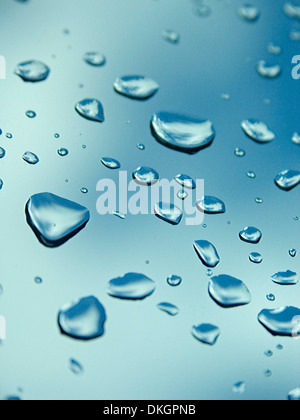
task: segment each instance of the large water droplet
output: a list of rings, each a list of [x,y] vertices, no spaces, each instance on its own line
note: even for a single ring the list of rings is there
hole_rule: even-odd
[[[106,62],[106,58],[103,54],[96,52],[89,52],[84,55],[84,61],[88,64],[92,65],[93,66],[103,66]]]
[[[145,167],[139,167],[133,172],[132,176],[133,178],[138,184],[143,185],[147,185],[149,186],[157,182],[159,178],[159,176],[158,172],[151,168]]]
[[[194,180],[189,176],[184,174],[179,174],[174,178],[176,182],[182,186],[182,187],[190,189],[194,189],[196,188],[196,184]]]
[[[104,122],[105,118],[104,117],[104,112],[102,104],[98,100],[94,99],[85,99],[83,100],[78,102],[75,106],[76,111],[83,117],[89,120],[99,122]]]
[[[117,92],[130,98],[143,100],[152,97],[159,89],[159,85],[153,80],[149,78],[142,76],[124,76],[116,80],[114,84],[114,88]]]
[[[154,291],[156,287],[155,282],[146,276],[142,274],[136,273],[129,273],[121,277],[119,277],[111,280],[108,284],[108,293],[110,296],[122,299],[137,300],[143,299],[151,295]]]
[[[194,247],[197,254],[205,266],[213,268],[217,266],[220,262],[220,258],[216,249],[214,245],[211,243],[205,240],[194,241]]]
[[[197,152],[201,149],[208,146],[213,142],[215,135],[215,131],[211,122],[207,120],[203,120],[179,114],[165,112],[161,112],[154,115],[151,122],[152,130],[155,137],[159,142],[168,147],[174,149],[187,153],[192,154]]]
[[[86,225],[89,220],[90,216],[88,209],[76,203],[57,196],[50,193],[40,193],[32,196],[26,204],[26,211],[27,221],[41,243],[48,247],[57,247],[61,245],[78,233]]]
[[[226,275],[222,275],[211,278],[209,285],[209,292],[211,296],[220,306],[225,307],[232,307],[249,304],[251,301],[251,295],[247,287],[242,281],[230,276]]]
[[[205,344],[212,345],[214,345],[217,341],[220,335],[220,329],[216,326],[209,324],[202,324],[197,326],[193,326],[192,330],[191,331],[192,335],[199,341]]]
[[[120,162],[117,161],[117,160],[110,158],[105,157],[101,159],[101,163],[105,166],[110,169],[119,169],[121,166]]]
[[[272,281],[275,283],[282,285],[296,285],[298,282],[298,276],[296,272],[293,272],[289,270],[288,270],[284,272],[279,272],[273,275],[272,277]]]
[[[201,200],[199,200],[196,204],[197,208],[201,211],[207,214],[216,214],[225,213],[226,211],[226,207],[223,201],[215,197],[210,196],[206,196]]]
[[[23,160],[32,165],[38,164],[39,160],[38,156],[31,152],[25,152],[23,155]]]
[[[300,309],[291,306],[289,307],[282,307],[278,309],[272,310],[265,309],[261,311],[258,317],[259,322],[270,332],[274,335],[287,336],[292,336],[296,328],[299,332],[298,324],[299,326],[300,313]]]
[[[72,302],[62,307],[58,315],[58,321],[60,329],[62,333],[76,339],[85,340],[89,340],[97,338],[104,334],[104,324],[106,320],[106,314],[104,308],[97,298],[90,296]]]
[[[275,182],[278,187],[283,190],[288,191],[294,188],[298,185],[300,184],[300,173],[299,171],[291,170],[285,170],[277,175],[275,179]]]
[[[275,138],[275,134],[269,130],[269,129],[266,124],[257,120],[251,119],[247,119],[249,120],[244,120],[241,125],[245,133],[252,139],[260,143],[267,143],[273,141]]]
[[[252,5],[248,4],[246,4],[239,8],[238,9],[238,13],[239,17],[246,21],[250,22],[254,22],[257,21],[260,16],[260,10],[256,7]]]
[[[162,302],[157,305],[158,309],[159,309],[164,312],[168,314],[168,315],[175,316],[179,313],[179,311],[178,307],[170,303],[166,302]]]
[[[155,205],[154,210],[156,216],[164,221],[173,225],[178,225],[181,221],[183,214],[180,208],[171,203],[166,203],[160,202]]]
[[[260,241],[262,237],[262,234],[260,230],[254,227],[245,227],[239,234],[240,238],[244,241],[248,243],[258,244]]]
[[[21,77],[24,81],[29,82],[39,82],[44,80],[49,76],[50,70],[48,66],[43,63],[39,61],[33,60],[29,61],[23,62],[19,64],[18,65],[15,70],[15,74],[16,74]]]
[[[258,63],[257,67],[257,71],[262,77],[269,78],[274,78],[278,77],[281,73],[281,68],[279,65],[275,65],[271,66],[272,65],[267,65],[266,61],[262,60]]]

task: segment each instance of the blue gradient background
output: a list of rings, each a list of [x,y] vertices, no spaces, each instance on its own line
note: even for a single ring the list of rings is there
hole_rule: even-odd
[[[7,59],[7,80],[0,82],[1,129],[14,135],[12,141],[0,136],[0,144],[8,153],[0,163],[0,177],[5,182],[0,197],[1,219],[1,283],[5,291],[0,298],[0,313],[7,318],[7,339],[0,347],[0,397],[18,394],[17,387],[23,387],[23,399],[285,399],[289,391],[300,385],[299,341],[271,336],[256,320],[261,309],[300,304],[299,286],[285,288],[271,283],[270,276],[280,270],[299,270],[299,254],[294,260],[287,254],[290,248],[300,249],[300,223],[292,219],[299,214],[299,187],[287,193],[279,190],[272,180],[283,169],[299,169],[300,148],[291,142],[291,135],[299,129],[299,82],[291,78],[291,58],[300,52],[300,44],[289,40],[289,31],[298,24],[282,12],[283,1],[259,0],[262,15],[258,22],[250,24],[239,19],[235,10],[243,1],[211,0],[212,14],[206,18],[195,16],[189,0],[31,0],[24,4],[11,0],[0,0],[0,53]],[[182,225],[173,227],[152,216],[129,216],[124,221],[112,216],[99,216],[96,211],[96,182],[103,177],[118,178],[118,173],[107,170],[99,161],[102,156],[116,157],[130,174],[139,165],[153,166],[163,178],[171,179],[180,172],[205,180],[206,193],[223,199],[228,207],[225,215],[206,217],[207,229]],[[60,248],[48,250],[38,242],[25,220],[24,205],[31,195],[45,190],[86,205],[91,212],[91,221],[81,233]],[[191,157],[168,149],[153,140],[148,126],[152,113],[162,110],[188,113],[213,120],[218,135],[211,147]],[[244,280],[254,297],[247,307],[223,310],[208,297],[206,270],[193,251],[193,240],[205,239],[214,243],[223,259],[213,273],[233,275]],[[59,308],[76,297],[96,295],[104,305],[108,316],[105,336],[92,342],[77,342],[61,335],[56,321]],[[130,271],[142,272],[157,281],[156,293],[142,302],[118,301],[105,294],[108,280]],[[132,101],[115,93],[111,85],[117,77],[127,74],[140,74],[150,76],[160,84],[160,92],[148,102]],[[51,66],[51,75],[46,82],[28,85],[12,73],[16,64],[27,59],[38,59]],[[244,135],[239,124],[244,118],[257,118],[266,122],[276,134],[276,141],[267,145],[258,145]],[[83,120],[74,110],[74,104],[85,97],[97,97],[103,104],[107,121],[102,125]],[[197,342],[190,334],[191,326],[204,322],[217,324],[223,332],[216,346],[209,347]],[[255,66],[260,58],[282,66],[282,76],[275,80],[265,80],[256,73]],[[240,241],[237,233],[248,224],[263,230],[263,241],[255,247]],[[81,59],[86,51],[102,51],[107,57],[107,66],[100,68],[90,67]],[[172,319],[155,307],[162,300],[179,305],[180,314]],[[181,34],[181,43],[175,46],[161,39],[161,31],[172,28]],[[68,369],[68,361],[72,356],[84,366],[84,375],[76,377]],[[39,155],[40,163],[32,168],[21,159],[27,149]],[[183,283],[179,288],[170,288],[165,281],[169,274],[182,275]],[[249,262],[248,255],[253,250],[263,253],[264,264],[257,266]],[[247,392],[241,396],[232,394],[232,385],[239,381],[247,382]],[[270,41],[281,46],[284,52],[278,57],[269,55],[266,49]],[[243,147],[248,154],[242,160],[234,156],[235,147]],[[67,147],[71,153],[64,159],[56,154],[59,147]],[[37,118],[30,120],[24,115],[29,108],[37,112]],[[254,181],[246,177],[247,170],[254,170],[258,176]],[[273,292],[278,299],[273,303],[266,301],[266,294]],[[38,287],[33,280],[35,276],[41,276],[45,282]],[[265,379],[263,372],[270,368],[274,376]],[[264,351],[274,350],[274,356],[267,360]],[[146,145],[143,153],[135,147],[138,142]],[[230,102],[221,98],[221,93],[230,93]],[[264,205],[255,204],[256,196],[264,199]],[[87,187],[90,194],[82,195],[80,187]],[[285,345],[282,352],[275,350],[278,343]],[[62,33],[65,28],[71,30],[69,35]],[[61,139],[53,138],[57,131]],[[272,104],[263,103],[267,97]]]

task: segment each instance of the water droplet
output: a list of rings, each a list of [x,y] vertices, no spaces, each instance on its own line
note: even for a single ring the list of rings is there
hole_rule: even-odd
[[[3,293],[3,287],[0,283],[0,295],[4,294]]]
[[[216,326],[209,324],[202,324],[197,326],[193,326],[191,333],[197,340],[205,344],[212,345],[216,344],[217,341],[220,335],[220,329]]]
[[[12,139],[13,137],[14,136],[10,133],[6,133],[6,138],[8,139]]]
[[[48,66],[41,62],[36,60],[33,60],[29,61],[23,62],[19,64],[18,65],[15,70],[15,74],[16,74],[21,77],[24,81],[29,82],[39,82],[44,80],[48,77],[50,73],[50,69]]]
[[[269,43],[267,47],[267,51],[271,54],[276,55],[280,55],[281,53],[281,47],[278,46],[273,44],[274,43]]]
[[[226,275],[222,275],[211,278],[209,285],[209,291],[210,295],[220,306],[225,307],[232,307],[249,304],[251,301],[251,295],[247,287],[242,281],[230,276]]]
[[[103,123],[105,119],[104,116],[104,112],[102,104],[98,100],[94,99],[84,99],[76,104],[75,107],[76,111],[83,117],[89,120]]]
[[[109,169],[119,169],[121,166],[120,162],[116,160],[111,158],[103,157],[101,160],[101,162],[103,165]]]
[[[69,153],[68,149],[64,148],[61,148],[57,150],[57,153],[62,157],[64,157],[68,155]]]
[[[262,232],[258,229],[254,227],[245,227],[239,234],[239,235],[241,239],[242,240],[249,243],[258,244],[260,241],[262,237]]]
[[[291,41],[300,41],[300,32],[297,30],[291,30],[290,33],[290,37]]]
[[[96,52],[89,52],[84,55],[84,61],[88,64],[94,66],[98,66],[96,67],[103,66],[106,62],[106,58],[103,54]]]
[[[240,157],[244,157],[246,156],[246,152],[242,149],[238,148],[236,148],[234,152],[235,154],[235,156]]]
[[[273,282],[282,285],[294,285],[298,284],[298,276],[296,272],[293,272],[289,270],[288,270],[284,272],[279,272],[275,274],[271,277]]]
[[[186,153],[193,154],[197,152],[201,149],[210,145],[213,141],[215,137],[215,131],[211,122],[207,120],[203,120],[169,112],[161,112],[153,115],[151,123],[152,131],[155,138],[162,144],[170,148]]]
[[[272,375],[272,371],[270,370],[265,370],[264,372],[264,376],[268,378],[270,378]]]
[[[283,7],[283,10],[285,14],[289,17],[293,18],[300,19],[300,7],[295,5],[291,3],[288,3],[286,2]]]
[[[35,277],[34,282],[39,285],[43,283],[43,281],[41,277]]]
[[[289,170],[285,170],[277,175],[275,179],[275,183],[279,188],[283,190],[288,191],[294,188],[298,185],[300,184],[300,173],[299,171]]]
[[[121,94],[130,98],[135,99],[144,100],[149,98],[156,94],[159,89],[159,85],[153,80],[149,78],[142,76],[126,76],[119,78],[115,81],[114,86],[115,91]]]
[[[230,95],[225,93],[223,93],[222,95],[221,93],[221,98],[225,100],[230,100]]]
[[[194,248],[197,254],[205,266],[214,268],[215,267],[219,264],[220,260],[220,258],[216,249],[214,245],[211,243],[205,240],[194,241]]]
[[[248,171],[247,174],[248,177],[252,179],[255,179],[256,177],[256,176],[255,172],[251,171]]]
[[[183,214],[180,208],[171,203],[166,203],[160,202],[156,204],[154,208],[154,212],[156,216],[164,221],[173,225],[178,225],[181,221]]]
[[[54,137],[58,139],[59,137],[60,139],[60,136],[57,132],[56,134],[55,132]]]
[[[174,44],[178,44],[180,40],[180,36],[178,32],[171,30],[166,30],[162,32],[162,37],[167,41]]]
[[[84,187],[82,187],[80,191],[82,192],[80,193],[87,194],[88,193],[88,189]]]
[[[179,174],[174,178],[176,182],[182,186],[182,187],[190,189],[194,189],[196,188],[196,184],[194,180],[189,176],[184,174]]]
[[[184,190],[180,190],[177,194],[177,196],[180,200],[184,200],[188,197],[188,193]]]
[[[255,200],[256,203],[259,204],[263,204],[263,202],[264,202],[262,198],[257,197]]]
[[[207,269],[207,275],[208,277],[212,277],[213,273],[214,272],[210,269]]]
[[[114,211],[113,214],[115,216],[122,220],[125,220],[126,219],[126,215],[123,213],[118,211]]]
[[[58,319],[59,326],[62,333],[75,339],[84,340],[89,340],[97,338],[104,334],[104,324],[106,320],[106,314],[104,308],[97,298],[93,296],[89,296],[77,300],[63,306],[59,312]]]
[[[144,149],[145,151],[145,146],[142,144],[137,144],[137,147],[138,149],[143,151]]]
[[[30,110],[29,110],[26,112],[26,116],[31,119],[32,119],[36,117],[36,113],[34,111]]]
[[[282,351],[284,347],[282,346],[284,345],[279,344],[275,347],[280,351]]]
[[[179,308],[174,305],[170,303],[164,302],[157,304],[158,309],[159,309],[164,312],[172,316],[176,316],[179,312]]]
[[[251,119],[247,119],[249,120],[244,120],[241,125],[243,130],[247,135],[248,136],[255,141],[261,143],[267,143],[273,141],[275,138],[275,134],[269,130],[268,126],[264,123],[257,120]]]
[[[167,278],[167,282],[170,286],[175,287],[179,286],[182,282],[182,278],[179,276],[175,275],[171,275]]]
[[[281,67],[278,65],[272,65],[274,66],[267,65],[266,61],[262,60],[258,63],[257,67],[257,71],[262,77],[269,78],[274,78],[278,77],[281,73]]]
[[[267,350],[264,354],[265,354],[265,356],[269,358],[273,356],[273,352],[271,350]]]
[[[32,165],[38,164],[39,160],[38,156],[31,152],[25,152],[23,155],[23,160],[28,163]]]
[[[297,145],[300,145],[300,138],[299,134],[295,132],[292,137],[292,142]]]
[[[0,159],[4,158],[6,153],[5,149],[1,147],[0,148]]]
[[[108,287],[107,291],[110,296],[122,299],[137,300],[143,299],[153,294],[156,287],[155,282],[146,276],[142,274],[136,273],[129,273],[121,277],[113,279],[108,283]]]
[[[263,262],[263,258],[261,254],[256,252],[252,252],[249,256],[249,260],[254,263],[257,264],[261,264]]]
[[[291,306],[289,307],[282,307],[278,309],[272,310],[265,309],[261,311],[258,317],[259,322],[270,332],[274,335],[287,336],[292,336],[294,330],[297,325],[296,319],[298,320],[300,316],[300,309]]]
[[[235,384],[234,384],[232,389],[233,393],[241,395],[245,393],[246,389],[246,383],[244,382],[239,382]]]
[[[133,172],[132,176],[135,181],[139,184],[141,185],[145,185],[149,186],[154,184],[158,181],[159,177],[159,176],[158,172],[151,168],[145,167],[139,167]]]
[[[266,299],[272,302],[273,302],[277,299],[276,298],[274,294],[268,294],[266,297],[268,298]]]
[[[85,227],[90,217],[89,211],[84,207],[76,203],[57,196],[50,193],[40,193],[32,196],[26,204],[26,211],[27,221],[41,243],[48,247],[58,247],[67,241]]]
[[[239,8],[238,9],[238,16],[242,19],[249,22],[253,22],[257,21],[260,16],[260,10],[256,7],[252,5],[248,4],[246,4]]]
[[[290,249],[289,251],[289,255],[294,258],[297,256],[297,250],[295,249]]]
[[[79,375],[83,374],[84,370],[82,365],[77,361],[74,359],[70,359],[69,362],[69,368],[73,374],[74,373],[75,375]]]
[[[288,394],[288,397],[287,397],[289,401],[300,401],[300,388],[297,388],[293,390]]]
[[[21,401],[21,397],[20,396],[12,395],[13,396],[9,396],[5,397],[5,400],[8,401]]]
[[[194,0],[194,13],[198,16],[202,17],[206,17],[210,15],[211,13],[211,9],[209,6],[202,3],[202,0],[200,2],[199,0],[197,1]]]
[[[0,190],[2,190],[4,183],[2,179],[0,179]]]
[[[226,212],[226,208],[224,202],[219,199],[215,197],[209,196],[205,196],[204,198],[196,203],[197,208],[201,211],[207,214],[217,214],[224,213]]]

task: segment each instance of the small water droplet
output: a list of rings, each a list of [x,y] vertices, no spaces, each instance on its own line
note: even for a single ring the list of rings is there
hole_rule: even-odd
[[[188,197],[188,193],[184,190],[180,190],[179,192],[178,190],[177,196],[180,200],[184,200]]]
[[[300,138],[299,134],[295,132],[292,137],[292,142],[297,145],[300,145]]]
[[[104,334],[104,324],[106,320],[106,314],[104,308],[97,298],[93,296],[83,298],[79,299],[63,306],[59,312],[58,317],[58,323],[62,333],[75,339],[84,340],[89,340],[97,338]]]
[[[249,120],[244,120],[241,125],[246,135],[255,141],[259,143],[267,143],[273,141],[275,138],[275,134],[269,130],[268,126],[264,123],[257,120],[251,119],[247,119]]]
[[[158,309],[159,309],[164,312],[168,314],[168,315],[175,316],[179,313],[179,308],[176,306],[170,303],[164,302],[157,304]]]
[[[235,156],[240,157],[244,157],[246,156],[246,152],[242,149],[238,148],[236,148],[234,152]]]
[[[251,171],[248,171],[247,174],[248,177],[252,179],[255,179],[256,177],[256,176],[255,172]]]
[[[270,378],[272,375],[272,371],[270,370],[266,370],[264,371],[264,375],[266,378]]]
[[[277,350],[282,351],[284,349],[283,345],[279,344],[276,346]]]
[[[283,7],[283,10],[286,15],[291,18],[300,19],[300,6],[297,6],[289,2],[286,2]]]
[[[34,280],[35,283],[39,285],[43,283],[43,281],[41,277],[35,277]]]
[[[178,44],[180,40],[180,36],[179,33],[173,30],[166,30],[162,32],[162,35],[163,39],[173,44]]]
[[[145,146],[142,144],[137,144],[137,147],[138,149],[143,151],[144,149],[145,151]]]
[[[2,190],[4,183],[2,179],[0,179],[0,190]]]
[[[175,275],[171,275],[167,278],[167,282],[170,286],[175,287],[179,286],[182,282],[182,278],[179,276]]]
[[[202,324],[197,326],[193,326],[191,333],[195,339],[196,338],[199,341],[205,344],[212,345],[210,346],[215,345],[220,335],[220,330],[217,326],[210,324]]]
[[[197,201],[196,205],[199,210],[207,214],[217,214],[224,213],[226,212],[226,208],[224,202],[219,199],[215,197],[210,196],[206,196],[201,200]]]
[[[111,158],[110,158],[105,157],[101,158],[101,163],[106,167],[109,169],[119,169],[121,166],[120,162],[116,160]]]
[[[284,272],[279,272],[275,274],[271,277],[273,282],[277,284],[284,285],[294,285],[298,284],[298,276],[296,272],[293,272],[289,270],[288,270]]]
[[[249,304],[251,301],[251,295],[247,287],[242,281],[228,275],[222,275],[211,278],[209,284],[209,293],[213,300],[221,306],[224,307],[232,307]]]
[[[256,203],[259,204],[263,204],[263,202],[264,202],[262,198],[257,197],[255,200]]]
[[[267,51],[271,54],[276,55],[280,55],[281,53],[281,47],[273,44],[274,43],[269,43],[267,47]]]
[[[271,350],[267,350],[264,354],[265,354],[265,356],[269,358],[273,356],[273,352]]]
[[[48,77],[50,73],[50,69],[48,66],[41,62],[36,60],[33,60],[19,63],[14,72],[24,80],[24,81],[29,82],[39,82],[44,80]]]
[[[27,222],[41,243],[48,247],[56,247],[61,245],[79,232],[88,223],[90,216],[89,211],[84,207],[76,203],[57,196],[50,193],[40,193],[32,196],[26,204],[26,210]]]
[[[159,85],[153,80],[149,78],[142,76],[126,76],[119,78],[115,81],[114,86],[115,91],[120,94],[130,98],[135,99],[144,100],[149,98],[156,94],[159,89]]]
[[[54,136],[56,139],[60,138],[60,134],[56,133],[55,132]]]
[[[133,172],[132,176],[135,181],[139,184],[141,185],[145,185],[149,186],[154,184],[159,180],[159,176],[158,172],[151,168],[147,167],[139,167]]]
[[[267,300],[268,300],[272,302],[273,302],[277,299],[276,298],[274,294],[269,294],[266,296]]]
[[[119,277],[111,280],[108,284],[107,292],[110,296],[122,299],[134,300],[138,300],[143,299],[153,294],[156,287],[155,282],[146,276],[142,274],[136,273],[129,273],[121,277]]]
[[[239,234],[241,240],[242,240],[249,243],[258,244],[260,241],[262,237],[262,234],[260,230],[254,227],[245,227]]]
[[[69,368],[73,374],[74,373],[75,375],[79,375],[83,374],[84,370],[82,365],[77,361],[74,359],[70,359],[69,362]]]
[[[249,260],[254,263],[257,264],[261,264],[263,262],[263,258],[261,254],[257,252],[252,252],[249,256]]]
[[[196,188],[196,184],[194,180],[189,176],[184,174],[179,174],[174,178],[176,182],[180,185],[185,188],[191,189],[195,189]]]
[[[6,154],[6,152],[4,148],[0,147],[0,159],[4,158]]]
[[[288,397],[287,397],[289,401],[300,401],[300,388],[297,388],[293,390],[288,394]]]
[[[123,213],[119,211],[114,211],[113,214],[115,216],[122,220],[125,220],[126,219],[126,215]]]
[[[69,153],[68,149],[64,148],[61,148],[57,150],[57,153],[62,157],[64,157],[68,155]]]
[[[272,79],[278,77],[281,73],[281,67],[278,65],[268,65],[265,60],[260,60],[257,66],[257,72],[263,77]]]
[[[215,131],[211,122],[209,121],[178,114],[166,112],[161,112],[153,115],[151,123],[152,132],[157,141],[166,146],[173,149],[190,154],[193,154],[197,152],[201,149],[210,145],[213,141],[215,137]]]
[[[83,100],[78,102],[75,106],[76,111],[83,117],[86,119],[102,123],[105,120],[104,116],[104,112],[102,104],[98,100],[94,99],[85,99]]]
[[[219,264],[220,260],[220,258],[216,249],[214,245],[211,243],[205,240],[201,240],[199,241],[195,241],[194,244],[194,248],[198,256],[201,260],[202,262],[205,266],[214,268],[215,267]]]
[[[23,160],[28,163],[32,165],[34,165],[38,163],[39,161],[39,159],[37,155],[31,152],[25,152],[23,155]]]
[[[260,16],[260,10],[256,7],[252,5],[248,4],[246,4],[241,7],[238,8],[237,12],[239,17],[244,20],[249,22],[253,22],[257,21]]]
[[[285,170],[277,175],[275,179],[275,184],[281,189],[285,191],[288,191],[294,188],[298,185],[300,184],[300,173],[299,171],[289,170]]]
[[[106,58],[103,54],[96,52],[89,52],[84,55],[84,61],[88,64],[94,66],[98,66],[96,67],[103,66],[106,62]]]
[[[6,133],[6,138],[8,139],[12,139],[13,137],[14,136],[10,133]]]
[[[177,225],[181,222],[183,215],[183,214],[180,208],[171,203],[166,203],[160,202],[155,205],[154,210],[155,215],[159,218],[168,223],[173,225]]]
[[[297,256],[297,250],[295,249],[290,249],[289,251],[289,255],[294,258]]]
[[[88,189],[84,187],[82,187],[80,191],[82,192],[80,193],[87,194],[88,193]]]
[[[37,114],[33,111],[32,110],[28,110],[26,113],[26,116],[31,119],[35,118]]]
[[[245,393],[246,389],[246,383],[244,382],[239,382],[235,384],[234,384],[232,389],[233,393],[241,395]]]

